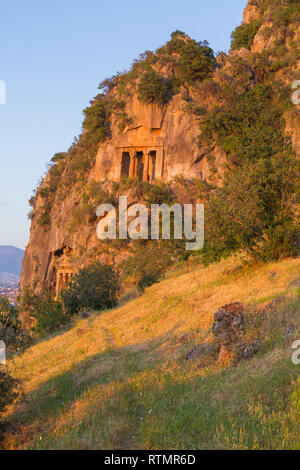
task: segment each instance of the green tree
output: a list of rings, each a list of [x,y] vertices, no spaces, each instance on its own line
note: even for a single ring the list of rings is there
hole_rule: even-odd
[[[4,370],[3,366],[0,365],[0,415],[9,404],[13,403],[20,394],[21,389],[20,382],[12,377]]]
[[[68,314],[64,311],[61,302],[54,300],[52,296],[49,292],[45,292],[42,296],[39,296],[35,305],[32,315],[36,320],[36,323],[34,327],[35,332],[41,337],[56,330],[66,323],[70,318]]]
[[[293,151],[290,142],[284,135],[284,122],[281,109],[273,100],[273,89],[269,86],[256,84],[254,88],[230,101],[226,108],[217,108],[206,120],[203,124],[202,130],[209,142],[214,141],[227,152],[227,166],[222,187],[210,199],[206,215],[206,231],[205,258],[211,261],[227,255],[238,249],[242,249],[248,252],[252,258],[266,260],[297,254],[299,235],[298,215],[299,193],[299,161]]]
[[[295,156],[287,154],[273,156],[269,159],[261,159],[255,162],[244,164],[227,172],[223,186],[210,201],[206,221],[206,232],[205,259],[211,261],[217,260],[239,249],[248,253],[252,259],[265,261],[295,255],[299,250],[299,243],[300,235],[297,217],[297,193],[299,196],[299,163]]]
[[[162,76],[158,74],[152,69],[145,72],[142,76],[139,83],[138,88],[138,97],[140,101],[146,104],[156,103],[159,104],[163,104],[167,102],[170,98],[170,86],[167,79]]]
[[[231,38],[232,39],[231,46],[233,50],[242,48],[243,47],[249,49],[253,43],[254,38],[262,24],[262,20],[258,19],[254,19],[249,23],[244,23],[236,28],[234,32],[232,33]]]
[[[179,71],[179,78],[182,84],[193,85],[195,82],[203,80],[210,77],[214,69],[216,61],[215,59],[213,50],[209,47],[207,42],[197,42],[193,40],[187,40],[179,49],[180,56],[178,65]]]
[[[85,118],[83,122],[83,126],[86,130],[88,135],[88,141],[92,144],[97,144],[104,140],[108,136],[109,130],[109,118],[104,99],[104,95],[99,95],[95,98],[90,107],[88,107],[84,110]]]
[[[5,296],[0,296],[0,326],[3,328],[12,328],[16,329],[19,328],[19,323],[17,311],[12,305],[10,305],[8,298]]]

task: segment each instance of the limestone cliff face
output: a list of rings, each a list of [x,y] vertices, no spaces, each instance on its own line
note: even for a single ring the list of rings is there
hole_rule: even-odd
[[[145,105],[138,101],[136,94],[126,101],[126,111],[132,120],[124,133],[120,134],[113,115],[112,122],[112,139],[99,146],[93,175],[98,182],[107,179],[119,180],[122,175],[122,156],[125,152],[132,160],[138,151],[147,157],[148,152],[156,152],[155,167],[153,177],[156,181],[169,181],[179,174],[188,177],[203,178],[207,169],[204,162],[196,163],[201,154],[197,140],[199,132],[198,122],[194,115],[187,113],[184,109],[185,104],[180,95],[175,95],[168,106],[160,106],[155,104]],[[142,179],[147,181],[153,175],[148,175]],[[148,172],[145,166],[146,162],[144,162],[144,171]]]
[[[179,95],[175,95],[166,107],[153,104],[142,105],[135,94],[126,101],[126,112],[133,118],[130,124],[121,134],[117,124],[117,118],[113,115],[111,121],[111,137],[99,146],[94,163],[84,183],[95,181],[109,194],[113,194],[113,182],[118,182],[122,175],[122,162],[127,157],[132,160],[128,165],[126,176],[137,176],[142,180],[154,183],[172,181],[176,175],[182,175],[186,178],[206,179],[209,175],[209,165],[198,143],[199,126],[198,119],[191,113],[185,111],[185,102]],[[38,195],[31,227],[29,244],[26,249],[21,282],[21,289],[30,286],[39,293],[43,287],[58,284],[52,269],[60,261],[62,266],[61,273],[75,271],[96,259],[100,259],[104,262],[120,262],[126,254],[126,247],[116,247],[107,245],[96,238],[96,217],[90,224],[81,221],[70,229],[71,217],[81,205],[83,190],[71,185],[63,199],[56,197],[51,212],[50,228],[44,231],[37,222],[44,203],[42,196]],[[120,194],[128,196],[128,204],[139,202],[139,196],[134,188],[121,190]],[[139,155],[143,156],[142,175],[138,175],[138,162],[133,169],[134,160]],[[221,169],[224,156],[221,151],[214,150]],[[48,174],[40,187],[47,187],[49,180]],[[150,172],[150,160],[154,157]],[[68,255],[63,253],[65,249],[69,250]]]
[[[97,259],[107,262],[119,263],[126,255],[126,243],[107,244],[96,239],[96,213],[86,213],[83,218],[73,216],[81,212],[83,199],[86,195],[86,187],[96,181],[106,196],[116,199],[119,194],[128,195],[129,205],[139,201],[140,195],[135,188],[116,188],[115,184],[124,176],[134,176],[139,179],[151,183],[163,182],[171,184],[175,192],[182,196],[176,184],[176,177],[184,178],[188,181],[201,180],[216,185],[221,184],[226,154],[216,145],[208,149],[199,144],[201,112],[195,114],[194,109],[211,109],[217,104],[222,104],[222,96],[218,93],[225,76],[235,83],[238,90],[241,85],[237,72],[236,59],[240,60],[237,68],[243,68],[243,86],[250,87],[257,79],[257,71],[253,64],[265,54],[274,66],[274,79],[279,80],[286,86],[291,86],[292,81],[300,78],[299,46],[299,23],[291,24],[284,28],[274,27],[271,0],[250,0],[244,12],[244,25],[256,20],[262,20],[249,48],[242,47],[218,56],[215,71],[210,79],[199,84],[196,88],[182,89],[165,104],[143,104],[134,89],[124,97],[125,107],[124,112],[129,118],[122,129],[119,125],[119,115],[114,110],[110,117],[110,131],[105,141],[100,143],[89,170],[84,174],[84,181],[66,183],[70,165],[67,159],[62,171],[65,187],[64,193],[60,189],[60,183],[51,198],[51,207],[48,211],[48,224],[46,228],[39,223],[40,216],[45,210],[45,199],[42,189],[47,189],[51,176],[50,171],[43,181],[37,194],[31,228],[30,239],[24,258],[21,285],[23,291],[28,285],[39,293],[47,285],[56,289],[68,280],[71,273]],[[295,151],[300,155],[300,136],[299,107],[286,112],[286,131],[291,135]],[[170,65],[166,65],[158,60],[153,68],[165,77],[177,73]],[[286,64],[278,64],[279,58],[274,56],[274,47],[279,44],[288,51]],[[181,202],[196,202],[192,195],[181,197]],[[214,171],[211,171],[211,157],[214,157]]]

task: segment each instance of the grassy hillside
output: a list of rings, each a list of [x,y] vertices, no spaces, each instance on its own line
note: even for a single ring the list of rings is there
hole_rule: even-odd
[[[299,448],[300,383],[297,379],[300,368],[291,362],[293,340],[300,339],[299,321],[300,305],[300,258],[255,267],[243,266],[238,259],[232,259],[204,268],[195,266],[188,272],[174,272],[164,281],[149,288],[143,295],[125,303],[116,309],[79,320],[71,330],[58,333],[34,346],[22,356],[10,364],[11,373],[23,381],[26,393],[24,401],[9,410],[5,419],[9,422],[4,443],[6,448],[144,449],[271,448]],[[214,311],[220,306],[237,300],[247,304],[248,338],[260,338],[263,347],[253,359],[241,362],[235,367],[221,368],[213,358],[186,361],[186,354],[194,345],[210,339]],[[274,309],[259,315],[256,310],[266,302],[286,294],[287,300]]]

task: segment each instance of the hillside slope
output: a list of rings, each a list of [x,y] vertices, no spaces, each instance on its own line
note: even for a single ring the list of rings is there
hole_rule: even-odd
[[[6,418],[9,423],[4,442],[5,448],[70,449],[123,449],[292,448],[299,448],[300,387],[298,367],[291,362],[291,343],[299,337],[300,299],[300,258],[255,267],[243,266],[238,259],[230,259],[206,268],[195,266],[188,272],[173,272],[162,282],[151,287],[141,296],[125,303],[118,308],[99,314],[95,313],[87,319],[80,319],[70,331],[60,332],[34,346],[22,356],[15,359],[9,366],[12,374],[23,381],[26,393],[25,400],[8,411]],[[247,305],[247,338],[259,338],[262,344],[260,351],[254,358],[241,362],[235,367],[223,368],[215,362],[215,358],[186,361],[186,354],[195,345],[210,339],[214,312],[222,305],[239,300]],[[274,309],[259,310],[265,303],[279,296],[288,296],[282,305]]]

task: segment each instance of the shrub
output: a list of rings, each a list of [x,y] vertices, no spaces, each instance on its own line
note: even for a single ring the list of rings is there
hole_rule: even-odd
[[[225,178],[224,185],[213,199],[211,199],[206,219],[206,249],[211,261],[227,255],[238,249],[246,250],[252,259],[265,261],[297,255],[300,232],[296,222],[295,208],[296,196],[296,180],[299,176],[299,164],[294,156],[287,155],[275,156],[269,160],[259,160],[258,162],[245,164],[228,172]]]
[[[154,241],[144,242],[136,243],[133,249],[133,253],[128,257],[123,266],[125,276],[132,276],[136,279],[138,288],[141,292],[146,288],[162,279],[166,270],[172,264],[171,255],[171,251],[163,244],[159,244]]]
[[[275,27],[286,27],[295,21],[299,23],[300,7],[298,0],[286,0],[283,5],[276,6],[278,7],[272,10],[271,19]]]
[[[237,27],[235,31],[232,33],[231,38],[232,38],[231,47],[233,50],[242,48],[243,47],[249,49],[253,43],[254,38],[262,24],[262,20],[256,19],[249,23],[245,23]]]
[[[143,74],[139,83],[138,88],[138,97],[140,101],[146,104],[156,103],[159,104],[164,104],[169,100],[170,96],[170,86],[167,80],[163,76],[158,74],[152,69],[150,69]]]
[[[146,183],[143,189],[143,197],[147,203],[148,207],[151,207],[152,204],[171,204],[174,200],[174,195],[169,185],[164,183],[156,184],[151,185]]]
[[[103,97],[105,96],[100,94],[95,98],[90,107],[89,107],[84,110],[85,118],[83,122],[83,126],[86,130],[88,135],[88,141],[93,144],[97,143],[97,144],[104,140],[108,136],[109,130],[109,126],[108,115]]]
[[[19,312],[18,308],[10,305],[8,298],[4,296],[0,296],[0,339],[4,340],[6,344],[6,348],[8,353],[14,353],[19,351],[23,351],[30,343],[30,337],[28,333],[22,326],[22,324],[19,318]]]
[[[11,306],[7,297],[5,296],[0,296],[0,327],[5,328],[12,328],[16,329],[19,327],[19,323],[17,314],[16,309],[12,306]]]
[[[175,30],[171,35],[171,37],[172,39],[180,37],[183,38],[188,38],[188,35],[185,33],[179,30]]]
[[[61,303],[53,299],[50,293],[46,291],[43,296],[39,298],[36,306],[33,313],[33,316],[36,320],[36,324],[34,328],[35,332],[41,337],[52,332],[56,330],[66,323],[69,319],[69,316],[64,312],[63,307]]]
[[[80,270],[78,274],[73,277],[68,290],[66,290],[62,293],[62,297],[66,311],[72,315],[84,308],[88,308],[96,310],[101,310],[114,307],[117,303],[117,295],[120,289],[118,273],[114,270],[112,266],[100,263],[101,262],[94,262],[89,266]]]
[[[37,336],[41,337],[58,329],[70,319],[69,315],[64,312],[61,302],[54,300],[50,292],[46,291],[40,295],[33,293],[30,289],[26,289],[23,294],[20,300],[20,306],[19,308],[24,317],[29,317],[34,318],[36,322],[33,328]]]
[[[216,260],[238,249],[244,249],[254,260],[268,260],[295,255],[298,249],[299,231],[297,224],[297,194],[299,194],[299,163],[288,140],[284,135],[284,123],[281,109],[272,102],[273,91],[271,87],[257,84],[253,89],[238,97],[229,105],[229,109],[218,109],[207,119],[202,130],[206,135],[216,138],[218,143],[227,153],[228,165],[222,187],[210,199],[206,217],[206,235],[205,258],[211,261]]]
[[[4,371],[3,367],[0,364],[0,413],[3,413],[6,407],[15,401],[15,399],[19,396],[20,392],[20,382],[12,377]]]
[[[33,218],[35,214],[34,213],[35,206],[38,195],[43,199],[43,204],[37,222],[45,231],[49,230],[51,223],[51,213],[58,188],[60,184],[64,170],[65,171],[67,154],[62,152],[63,153],[57,153],[52,157],[50,166],[48,174],[48,182],[46,185],[45,183],[37,189],[36,194],[31,198],[29,202],[33,209],[33,210],[30,216]]]
[[[216,62],[213,51],[208,45],[207,41],[201,42],[197,42],[193,40],[185,41],[180,49],[180,58],[178,64],[179,74],[179,78],[182,84],[192,85],[195,81],[203,81],[211,76]]]

